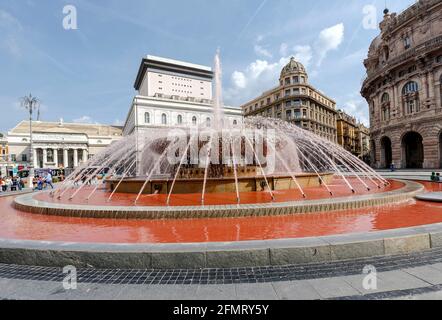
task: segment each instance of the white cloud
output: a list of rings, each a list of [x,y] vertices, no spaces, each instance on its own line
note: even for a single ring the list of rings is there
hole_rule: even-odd
[[[357,94],[353,94],[344,104],[342,108],[345,112],[353,116],[359,121],[363,123],[364,125],[369,126],[369,122],[368,107],[366,101]]]
[[[259,56],[261,56],[271,58],[273,55],[266,49],[259,45],[255,45],[254,48],[255,53]]]
[[[237,70],[232,73],[231,80],[231,87],[225,91],[225,99],[228,104],[235,105],[240,105],[259,95],[264,91],[269,90],[277,85],[281,69],[287,64],[291,57],[302,63],[307,69],[313,64],[315,68],[308,70],[310,77],[314,78],[319,73],[318,69],[329,52],[338,48],[343,41],[344,37],[344,26],[342,22],[336,25],[322,30],[312,44],[300,44],[292,46],[285,42],[280,45],[279,52],[282,58],[274,62],[270,61],[272,56],[268,50],[259,45],[254,45],[255,52],[264,58],[257,59],[249,64],[244,70]],[[349,57],[349,59],[354,59],[354,57]]]
[[[315,44],[315,48],[318,55],[317,66],[319,67],[323,61],[326,57],[329,51],[336,50],[341,45],[344,40],[344,32],[345,30],[343,22],[336,25],[325,29],[320,32],[318,40]]]
[[[289,48],[287,43],[282,43],[280,46],[280,55],[283,56],[287,56],[288,54],[288,48]]]
[[[243,89],[246,87],[247,83],[244,73],[239,71],[235,71],[232,75],[232,81],[235,87],[238,88]]]
[[[72,121],[75,123],[92,124],[93,122],[91,117],[87,116],[83,116],[81,117]]]
[[[307,67],[309,66],[313,57],[313,52],[311,46],[307,45],[302,46],[298,45],[293,48],[293,55],[295,59],[303,64]]]

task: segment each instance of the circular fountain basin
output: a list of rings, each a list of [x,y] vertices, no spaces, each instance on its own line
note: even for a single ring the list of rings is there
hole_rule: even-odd
[[[110,193],[105,190],[100,190],[85,204],[84,198],[91,192],[87,188],[75,198],[70,199],[69,193],[60,199],[51,197],[49,193],[29,194],[17,197],[14,201],[15,208],[21,211],[39,214],[75,217],[125,219],[182,219],[263,216],[269,216],[299,214],[346,210],[397,203],[403,201],[411,199],[416,195],[424,190],[423,186],[417,182],[392,180],[389,186],[379,189],[367,190],[364,185],[355,181],[351,181],[355,190],[355,194],[347,188],[345,181],[336,180],[334,187],[335,193],[332,197],[323,187],[308,189],[309,198],[305,199],[298,193],[293,190],[283,190],[276,193],[273,202],[268,192],[261,192],[241,193],[242,204],[236,204],[236,194],[218,193],[206,194],[205,205],[201,204],[201,194],[194,194],[174,195],[169,206],[165,205],[167,196],[163,194],[145,196],[141,201],[134,205],[136,195],[126,194],[120,194],[111,202],[106,201]]]
[[[74,265],[81,267],[110,268],[152,268],[156,269],[219,268],[261,266],[333,261],[414,252],[442,246],[442,204],[417,201],[413,200],[389,205],[352,210],[300,215],[181,220],[124,220],[77,218],[32,214],[19,211],[12,207],[13,197],[0,198],[0,263],[7,263],[50,266]],[[425,182],[426,191],[440,191],[442,186]]]

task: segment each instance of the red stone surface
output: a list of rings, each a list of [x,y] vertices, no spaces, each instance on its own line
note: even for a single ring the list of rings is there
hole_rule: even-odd
[[[274,217],[211,219],[179,220],[134,220],[130,221],[124,220],[72,218],[39,215],[20,212],[12,208],[13,197],[0,198],[0,238],[78,242],[123,243],[164,243],[263,240],[271,239],[312,237],[336,234],[345,234],[401,228],[442,222],[442,204],[413,201],[404,204],[349,211]],[[423,183],[429,191],[442,191],[442,184]]]

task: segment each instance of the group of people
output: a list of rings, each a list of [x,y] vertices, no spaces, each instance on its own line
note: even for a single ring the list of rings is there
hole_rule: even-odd
[[[0,192],[20,191],[25,187],[24,181],[18,176],[14,177],[0,177]]]
[[[49,187],[50,187],[53,189],[54,189],[52,176],[51,173],[48,173],[44,176],[39,176],[35,177],[33,184],[34,184],[34,190],[43,190]]]
[[[436,182],[442,182],[442,180],[440,174],[441,173],[438,173],[432,172],[431,181]]]

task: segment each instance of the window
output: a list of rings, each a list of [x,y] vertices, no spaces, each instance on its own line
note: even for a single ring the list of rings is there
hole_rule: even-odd
[[[22,157],[21,161],[23,162],[27,162],[27,155],[26,154],[22,154],[21,159]]]
[[[16,155],[15,154],[11,154],[11,160],[12,162],[16,162]]]
[[[197,120],[196,116],[193,116],[192,119],[192,124],[195,125],[197,124]]]
[[[411,81],[406,84],[403,89],[403,95],[405,95],[417,92],[419,91],[419,87],[417,83],[413,81]]]
[[[287,120],[291,120],[291,114],[292,114],[291,110],[287,110],[286,113],[286,118]]]
[[[293,78],[294,83],[299,83],[299,76],[296,76],[294,77]]]
[[[52,149],[48,149],[47,152],[47,162],[49,163],[53,163],[54,161],[54,154]]]
[[[148,112],[146,112],[144,116],[144,120],[146,121],[143,121],[147,124],[151,123],[150,122],[150,113]]]
[[[290,90],[286,90],[285,92],[285,96],[290,96],[291,92]]]
[[[388,93],[384,93],[382,96],[381,101],[382,103],[386,103],[390,101],[390,98]]]
[[[290,85],[291,81],[290,83],[290,78],[286,78],[285,81],[285,85]]]
[[[233,125],[237,125],[238,124],[237,120],[234,120],[233,123]]]
[[[409,49],[411,46],[411,38],[408,36],[407,35],[404,39],[404,47],[405,49]]]
[[[167,125],[167,115],[163,113],[161,119],[163,120],[161,120],[163,125]]]
[[[408,114],[412,114],[420,111],[419,96],[419,87],[417,83],[418,82],[410,81],[403,88],[402,92],[405,112]]]
[[[436,60],[437,63],[442,63],[442,55],[441,55],[437,57]]]
[[[208,116],[206,119],[206,125],[207,127],[211,127],[211,120]]]
[[[178,124],[182,124],[183,120],[182,115],[178,115],[177,118],[177,122]]]

